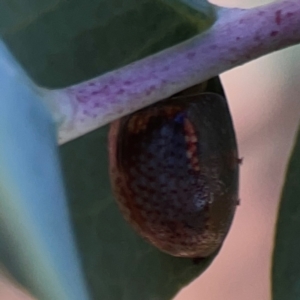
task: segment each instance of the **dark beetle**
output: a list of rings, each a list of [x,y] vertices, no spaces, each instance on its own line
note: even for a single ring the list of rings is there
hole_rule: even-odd
[[[230,228],[238,200],[238,184],[239,162],[235,135],[229,110],[225,98],[217,94],[211,93],[202,93],[194,95],[182,93],[136,112],[112,123],[109,136],[110,172],[112,187],[119,206],[126,220],[147,240],[161,250],[175,256],[195,258],[196,257],[206,257],[215,252],[222,244]]]

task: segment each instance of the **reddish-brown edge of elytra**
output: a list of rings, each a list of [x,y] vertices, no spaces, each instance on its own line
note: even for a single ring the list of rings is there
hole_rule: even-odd
[[[185,95],[163,101],[125,117],[112,123],[109,135],[109,154],[111,183],[115,197],[124,217],[135,229],[142,236],[161,250],[175,256],[186,257],[206,257],[216,251],[222,244],[230,227],[238,200],[238,172],[239,162],[236,141],[232,123],[226,100],[217,94],[207,93],[196,95]],[[164,144],[164,140],[168,141],[164,152],[170,156],[174,155],[173,164],[177,170],[174,174],[168,169],[168,165],[163,165],[161,158],[157,153],[163,148],[156,145]],[[174,151],[172,151],[172,140],[161,133],[165,131],[174,136]],[[171,182],[177,182],[178,186],[167,187],[166,178]]]

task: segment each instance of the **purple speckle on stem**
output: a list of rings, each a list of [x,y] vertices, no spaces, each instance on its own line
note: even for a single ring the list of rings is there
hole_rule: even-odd
[[[104,85],[99,91],[98,89],[98,94],[102,93],[103,94],[107,96],[109,93],[109,89],[110,91],[109,85],[105,84],[107,85]]]
[[[195,52],[188,52],[186,56],[188,59],[193,59],[195,56],[196,55]]]
[[[166,71],[164,72],[169,71],[170,67],[169,66],[165,66],[163,69],[163,71]]]
[[[76,98],[79,103],[84,103],[88,102],[88,97],[84,96],[77,95]]]
[[[125,82],[124,80],[124,85],[128,86],[132,84],[132,82],[128,80],[126,80]]]
[[[260,36],[255,36],[254,40],[257,41],[261,41],[261,40]]]
[[[125,90],[121,88],[121,89],[118,90],[117,94],[119,95],[124,94]]]
[[[277,25],[280,25],[282,20],[281,11],[282,10],[277,10],[275,14],[275,21]]]
[[[270,34],[270,36],[274,37],[278,35],[279,32],[277,31],[272,31]]]

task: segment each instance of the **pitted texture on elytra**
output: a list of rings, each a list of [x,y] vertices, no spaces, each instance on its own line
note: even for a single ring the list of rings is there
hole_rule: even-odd
[[[109,139],[110,145],[110,170],[113,188],[119,205],[125,217],[141,235],[162,250],[177,256],[192,257],[207,256],[217,249],[221,244],[230,226],[235,206],[235,195],[231,195],[223,180],[227,180],[232,175],[223,172],[231,162],[222,152],[206,132],[200,131],[198,127],[208,123],[205,118],[205,112],[199,115],[204,119],[197,124],[199,112],[192,107],[192,112],[197,114],[192,114],[188,105],[164,104],[151,107],[126,117],[112,125]],[[217,126],[217,135],[221,134],[222,128]]]
[[[147,215],[149,224],[152,232],[160,232],[161,237],[165,239],[169,233],[171,239],[176,237],[172,234],[178,230],[174,229],[179,226],[179,230],[194,228],[203,229],[205,221],[204,217],[199,218],[199,212],[203,212],[207,199],[207,195],[205,189],[205,180],[198,175],[190,166],[191,158],[187,156],[188,151],[185,139],[185,133],[182,124],[184,120],[177,120],[176,118],[167,120],[158,127],[151,123],[151,119],[148,125],[153,128],[150,134],[138,137],[139,143],[132,142],[130,149],[131,153],[127,161],[129,172],[126,177],[128,185],[135,195],[139,195],[134,199],[136,203],[141,206],[143,213]]]

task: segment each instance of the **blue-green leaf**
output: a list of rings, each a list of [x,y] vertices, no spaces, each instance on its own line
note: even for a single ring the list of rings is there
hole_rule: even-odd
[[[70,227],[69,216],[59,163],[54,126],[50,115],[40,100],[35,94],[32,84],[0,41],[0,84],[1,90],[0,113],[0,260],[18,280],[40,299],[51,300],[63,300],[67,299],[84,300],[88,299],[74,244],[72,231]]]

